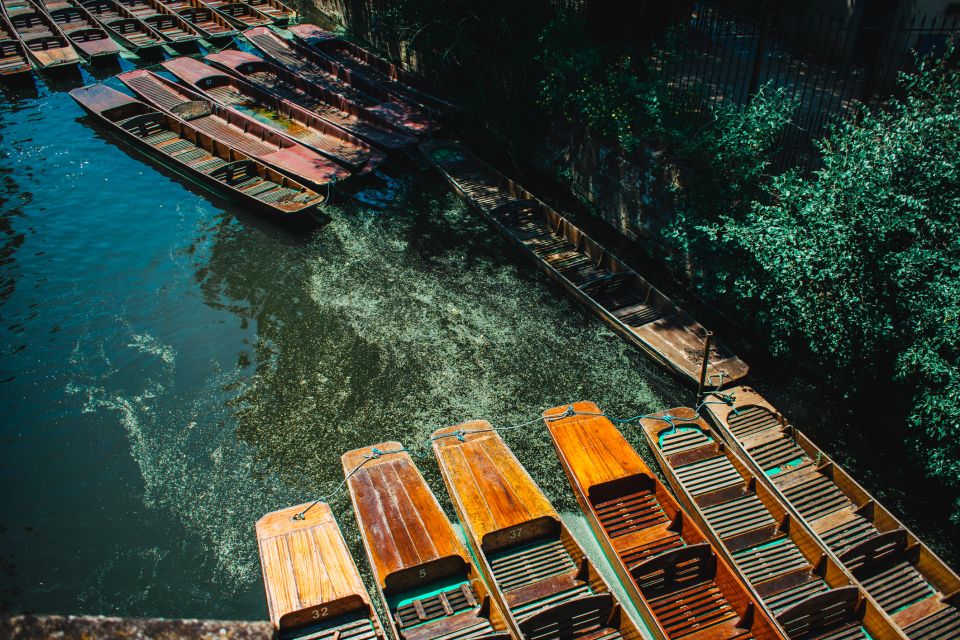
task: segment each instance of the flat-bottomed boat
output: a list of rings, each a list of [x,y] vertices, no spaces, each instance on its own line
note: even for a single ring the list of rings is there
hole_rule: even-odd
[[[244,29],[259,26],[266,26],[273,22],[270,17],[262,13],[247,3],[237,0],[202,0],[204,4],[218,13],[229,22],[239,29]]]
[[[133,91],[139,98],[157,108],[184,121],[219,142],[227,142],[246,155],[283,172],[315,189],[326,188],[349,177],[350,172],[327,158],[280,134],[252,118],[217,104],[191,89],[147,70],[137,70],[117,75],[118,79]]]
[[[470,557],[426,482],[400,443],[388,442],[346,452],[341,459],[365,548],[384,607],[392,623],[395,636],[401,640],[508,640],[511,636],[498,606],[491,598]]]
[[[0,0],[0,7],[12,31],[11,35],[22,43],[27,55],[37,67],[44,71],[77,66],[81,60],[79,55],[63,32],[49,16],[30,0]]]
[[[821,541],[873,599],[912,640],[946,640],[960,637],[960,577],[846,472],[777,411],[766,399],[749,387],[739,386],[713,397],[707,408],[722,438],[740,453],[756,475],[763,479]]]
[[[119,52],[117,45],[111,38],[106,30],[102,28],[91,14],[82,6],[78,0],[37,0],[38,5],[51,17],[79,52],[87,59],[92,62],[107,59],[115,59]]]
[[[238,30],[221,15],[209,7],[200,0],[159,0],[169,11],[179,16],[188,23],[205,39],[211,42],[217,42],[231,39],[238,34]]]
[[[588,640],[637,640],[642,636],[603,578],[590,562],[582,548],[565,527],[556,511],[489,422],[473,421],[433,432],[433,446],[446,486],[472,549],[491,588],[517,637],[541,640],[579,639]]]
[[[204,59],[217,67],[239,77],[286,102],[312,112],[337,127],[384,150],[396,151],[416,143],[416,138],[399,131],[374,114],[369,113],[344,97],[312,84],[290,71],[252,54],[233,50],[227,50],[207,55]]]
[[[563,217],[518,185],[457,144],[445,140],[420,144],[422,153],[442,174],[454,190],[539,268],[626,339],[678,375],[695,384],[699,381],[705,348],[706,330],[651,284]],[[716,340],[708,356],[707,387],[720,388],[747,376],[748,366]]]
[[[590,526],[630,596],[646,619],[647,625],[658,639],[721,640],[747,638],[771,640],[785,637],[748,588],[715,549],[609,419],[591,402],[581,402],[544,411],[543,417],[565,473]]]
[[[14,36],[14,32],[5,15],[0,10],[0,78],[9,79],[32,73],[32,66],[27,56],[26,48],[22,42]]]
[[[328,505],[324,503],[294,506],[267,514],[256,522],[256,532],[270,619],[278,638],[282,640],[386,640],[386,636],[334,517]]]
[[[167,41],[162,35],[130,12],[115,0],[86,0],[83,4],[84,8],[110,33],[113,38],[131,52],[143,57],[159,55]]]
[[[371,115],[381,124],[398,129],[411,136],[420,137],[434,130],[436,123],[431,122],[428,111],[400,100],[377,85],[330,60],[312,49],[295,41],[282,38],[268,28],[258,27],[244,32],[244,37],[269,60],[313,84],[345,99],[347,104],[353,105]]]
[[[201,34],[197,31],[185,20],[171,11],[159,0],[116,0],[132,14],[147,24],[166,39],[171,46],[180,49],[186,47],[195,48],[197,41],[201,38]]]
[[[158,159],[166,166],[187,178],[197,182],[244,206],[276,215],[279,221],[300,219],[300,215],[309,216],[323,198],[295,181],[250,158],[228,143],[216,140],[185,122],[104,85],[94,85],[73,90],[69,94],[89,113],[128,143]]]
[[[192,58],[183,57],[167,61],[163,64],[164,68],[186,84],[196,89],[213,101],[261,121],[268,126],[346,167],[356,174],[365,174],[373,171],[386,160],[386,156],[355,136],[331,124],[314,113],[301,108],[264,91],[240,78],[216,69]]]
[[[641,421],[641,427],[660,467],[681,504],[756,593],[789,636],[823,640],[844,639],[902,640],[905,636],[828,553],[817,540],[784,504],[710,428],[691,408],[674,408],[664,413],[671,418],[646,418]]]

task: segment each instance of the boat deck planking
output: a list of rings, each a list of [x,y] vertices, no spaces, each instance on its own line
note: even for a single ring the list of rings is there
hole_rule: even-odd
[[[431,87],[414,74],[369,52],[364,49],[312,24],[301,24],[289,27],[291,31],[297,39],[334,62],[357,75],[367,78],[404,101],[430,110],[441,115],[453,109],[450,103],[431,94]]]
[[[293,9],[278,0],[243,0],[243,2],[257,11],[271,19],[273,23],[279,26],[284,26],[297,18],[297,12]]]
[[[256,522],[256,532],[270,620],[279,637],[283,639],[301,637],[313,640],[386,640],[381,624],[368,596],[360,575],[329,506],[324,503],[298,505],[267,514]],[[294,518],[303,512],[303,519]]]
[[[596,640],[637,639],[642,637],[600,574],[591,565],[582,548],[567,530],[552,506],[501,438],[486,421],[475,421],[435,431],[433,445],[445,483],[474,554],[478,559],[485,577],[518,637],[543,639],[576,638]]]
[[[312,112],[337,127],[373,145],[388,151],[400,150],[415,143],[417,139],[393,128],[378,116],[368,113],[345,98],[300,78],[294,73],[252,54],[231,49],[205,56],[207,61],[217,67],[240,77],[261,89],[289,103]]]
[[[276,131],[306,146],[348,168],[355,174],[366,174],[378,168],[387,159],[384,154],[353,135],[331,124],[317,115],[270,94],[242,79],[204,64],[198,60],[183,57],[164,62],[164,68],[186,84],[216,102],[242,114],[250,116]]]
[[[384,606],[390,617],[396,637],[402,640],[454,639],[465,640],[482,638],[508,640],[511,636],[498,605],[493,602],[470,557],[426,482],[400,443],[388,442],[344,453],[341,460],[365,547]]]
[[[247,3],[237,0],[201,0],[205,5],[215,11],[238,29],[244,29],[252,27],[269,25],[273,22],[271,18]]]
[[[427,111],[398,99],[378,85],[344,68],[310,48],[295,41],[282,38],[270,29],[260,27],[244,31],[244,37],[270,61],[289,70],[305,80],[330,93],[336,95],[370,115],[379,124],[397,129],[411,136],[419,137],[431,132],[436,128]]]
[[[191,179],[196,179],[242,205],[280,216],[280,219],[293,219],[300,215],[310,216],[310,210],[323,201],[322,197],[297,182],[250,158],[223,141],[216,140],[185,122],[104,85],[94,85],[72,90],[69,94],[88,112],[128,142],[159,160],[166,166]]]
[[[170,10],[160,0],[116,0],[131,13],[164,37],[171,46],[182,47],[194,47],[202,35],[180,16]]]
[[[825,552],[819,541],[791,514],[785,505],[710,428],[691,408],[674,408],[664,413],[676,419],[674,425],[657,418],[642,419],[641,427],[658,463],[682,505],[763,602],[789,636],[811,638],[857,637],[878,640],[897,640],[905,637],[875,603],[861,591],[851,576]]]
[[[69,40],[53,19],[30,0],[0,0],[0,8],[7,20],[7,24],[12,30],[11,35],[21,43],[28,58],[41,69],[49,70],[74,66],[80,63],[81,59]]]
[[[567,477],[588,522],[630,596],[646,619],[648,627],[661,639],[689,638],[718,640],[736,638],[775,639],[785,637],[749,589],[721,556],[717,554],[704,535],[612,423],[593,402],[579,402],[544,411],[544,420]],[[570,405],[578,415],[568,415]]]
[[[943,640],[960,637],[960,577],[836,463],[782,416],[768,401],[750,387],[740,386],[731,389],[706,406],[721,437],[740,453],[758,477],[762,478],[819,539],[910,639],[917,640]]]
[[[32,69],[24,44],[14,35],[14,31],[2,10],[0,10],[0,78],[11,78],[31,73]]]
[[[158,54],[163,46],[167,41],[163,36],[130,12],[115,0],[86,0],[83,4],[84,8],[109,32],[114,39],[132,52],[142,56]]]
[[[239,34],[237,29],[221,15],[206,5],[200,0],[159,0],[169,11],[183,19],[206,40],[213,41],[230,39]]]
[[[79,52],[86,58],[92,62],[104,59],[115,59],[119,52],[117,45],[89,12],[82,6],[78,0],[37,0],[37,4],[50,16]]]
[[[186,121],[215,140],[226,142],[243,153],[310,185],[314,188],[328,187],[349,177],[349,171],[323,156],[283,136],[252,118],[231,110],[205,98],[199,93],[147,70],[137,70],[117,75],[118,79],[143,100],[169,114]]]
[[[621,335],[688,381],[698,382],[702,364],[706,330],[648,282],[572,224],[522,188],[458,145],[448,142],[438,141],[420,145],[424,155],[446,178],[452,188],[540,268]],[[747,376],[748,366],[717,341],[713,341],[709,359],[708,384],[719,387],[736,382]]]

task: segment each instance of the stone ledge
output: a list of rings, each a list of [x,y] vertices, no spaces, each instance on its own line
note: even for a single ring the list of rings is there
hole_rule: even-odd
[[[22,615],[0,617],[0,638],[12,640],[43,639],[70,640],[116,639],[133,640],[173,640],[182,638],[200,640],[264,640],[272,637],[272,630],[269,622],[142,618],[125,618],[93,616]]]

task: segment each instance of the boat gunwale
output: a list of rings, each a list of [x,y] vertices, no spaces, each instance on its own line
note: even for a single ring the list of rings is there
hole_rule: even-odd
[[[6,17],[11,29],[11,36],[20,42],[33,64],[42,70],[51,70],[79,65],[81,61],[80,55],[70,40],[51,17],[33,0],[25,0],[26,5],[32,8],[46,25],[53,37],[61,40],[60,46],[54,48],[61,51],[65,50],[71,54],[60,60],[51,60],[45,56],[40,55],[50,50],[45,48],[40,51],[33,50],[28,44],[21,32],[17,30],[14,20],[7,9],[5,1],[0,0],[0,11]]]

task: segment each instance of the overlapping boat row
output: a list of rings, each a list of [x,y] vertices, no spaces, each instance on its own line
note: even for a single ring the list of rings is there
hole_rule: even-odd
[[[263,27],[245,33],[258,46],[273,53],[285,67],[245,52],[224,50],[206,55],[203,61],[181,56],[161,63],[180,83],[146,70],[123,73],[117,78],[139,98],[124,108],[163,114],[155,125],[205,136],[207,153],[220,158],[219,150],[248,161],[248,167],[263,165],[300,185],[315,197],[293,198],[295,202],[311,204],[292,210],[287,192],[262,190],[259,183],[245,182],[239,190],[229,181],[213,180],[207,162],[193,162],[202,156],[201,151],[156,143],[155,131],[140,135],[113,117],[119,98],[98,85],[70,92],[77,102],[127,141],[146,150],[171,169],[243,205],[282,214],[281,219],[290,219],[292,213],[309,213],[315,203],[325,199],[312,190],[327,191],[350,176],[372,173],[391,156],[415,144],[420,136],[435,131],[436,123],[425,109],[394,97],[371,81],[354,77],[304,45],[289,43]],[[179,29],[183,42],[215,32],[229,34],[227,22],[214,20],[194,29],[183,16],[195,21],[214,18],[199,0],[86,0],[91,13],[111,29],[131,39],[131,45],[148,48],[173,39],[168,29]],[[304,59],[282,53],[300,51]],[[46,0],[52,3],[74,0]],[[17,64],[12,53],[10,65]]]

